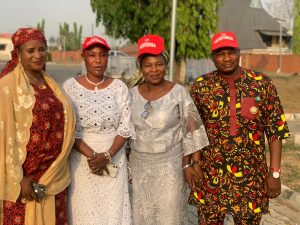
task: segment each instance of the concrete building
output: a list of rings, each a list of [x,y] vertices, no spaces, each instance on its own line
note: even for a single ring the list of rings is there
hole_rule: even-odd
[[[0,61],[7,61],[11,59],[11,52],[13,49],[13,45],[11,39],[12,34],[0,34]]]
[[[277,54],[279,53],[279,47],[282,54],[291,54],[290,45],[292,36],[288,32],[287,28],[283,27],[279,22],[279,18],[274,18],[270,15],[262,7],[260,0],[224,0],[218,11],[218,29],[221,31],[233,31],[237,36],[242,52],[251,52]]]

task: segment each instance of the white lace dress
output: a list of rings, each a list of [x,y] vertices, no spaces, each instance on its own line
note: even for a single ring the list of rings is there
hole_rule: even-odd
[[[142,112],[145,111],[144,106],[148,101],[141,96],[137,86],[131,89],[132,100],[131,104],[132,118],[136,135],[136,139],[131,141],[130,165],[132,170],[132,199],[133,221],[133,225],[182,225],[187,224],[186,210],[188,197],[182,167],[182,159],[184,155],[190,154],[208,145],[208,141],[204,127],[196,108],[188,92],[183,86],[176,84],[171,91],[159,99],[151,102],[152,109],[146,119],[141,117]]]
[[[127,163],[125,150],[123,147],[113,158],[113,162],[118,165],[119,169],[116,179],[106,176],[98,176],[91,173],[87,162],[87,158],[75,150],[73,150],[70,156],[70,164],[72,179],[69,189],[69,210],[70,224],[77,225],[127,225],[131,224],[131,208],[129,199],[128,186]],[[63,85],[64,90],[72,99],[77,118],[76,129],[76,137],[81,138],[93,149],[97,152],[103,152],[109,149],[116,135],[120,135],[124,137],[128,137],[133,136],[134,132],[130,119],[131,114],[129,106],[130,102],[130,95],[127,87],[121,80],[114,80],[107,88],[95,91],[87,89],[78,83],[74,78],[69,78]]]

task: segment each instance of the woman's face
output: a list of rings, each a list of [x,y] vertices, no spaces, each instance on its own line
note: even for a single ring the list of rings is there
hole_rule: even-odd
[[[92,47],[85,50],[82,55],[83,59],[84,59],[87,71],[88,74],[99,77],[103,76],[105,71],[107,67],[108,59],[108,50],[100,46],[95,45],[97,46],[92,46]]]
[[[144,77],[147,81],[148,83],[153,84],[159,84],[164,81],[164,77],[166,73],[166,63],[164,57],[161,55],[154,56],[150,55],[146,56],[141,60],[141,71]]]
[[[42,70],[44,67],[46,63],[47,57],[47,47],[45,43],[37,40],[31,40],[21,45],[17,52],[19,58],[25,70],[34,72],[38,72]]]

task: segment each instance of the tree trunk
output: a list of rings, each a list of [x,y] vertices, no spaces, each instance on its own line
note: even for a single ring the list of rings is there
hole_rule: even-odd
[[[186,82],[186,62],[183,58],[183,60],[180,60],[178,64],[177,77],[177,82],[184,85]]]

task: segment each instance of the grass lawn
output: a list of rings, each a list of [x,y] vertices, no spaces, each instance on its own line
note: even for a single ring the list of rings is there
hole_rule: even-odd
[[[282,171],[282,183],[286,185],[292,189],[298,191],[296,192],[300,192],[300,163],[299,165],[300,157],[300,146],[292,146],[288,144],[285,144],[283,148],[281,165]]]
[[[296,147],[289,144],[287,144],[283,146],[282,159],[281,164],[281,168],[282,172],[281,173],[281,183],[296,191],[300,193],[300,163],[299,165],[300,157],[300,146],[296,146]],[[267,152],[267,156],[269,160],[269,152]]]
[[[300,101],[299,103],[300,95],[300,75],[291,75],[285,76],[281,75],[271,74],[270,76],[274,82],[276,86],[284,109],[285,113],[300,113]],[[288,143],[289,144],[284,145],[283,149],[281,166],[282,170],[282,175],[281,179],[283,184],[296,191],[300,193],[300,146],[294,146]]]
[[[278,91],[284,110],[285,113],[300,113],[300,102],[299,104],[300,96],[300,75],[289,75],[283,76],[274,74],[274,75],[271,74],[270,76],[272,79]]]

